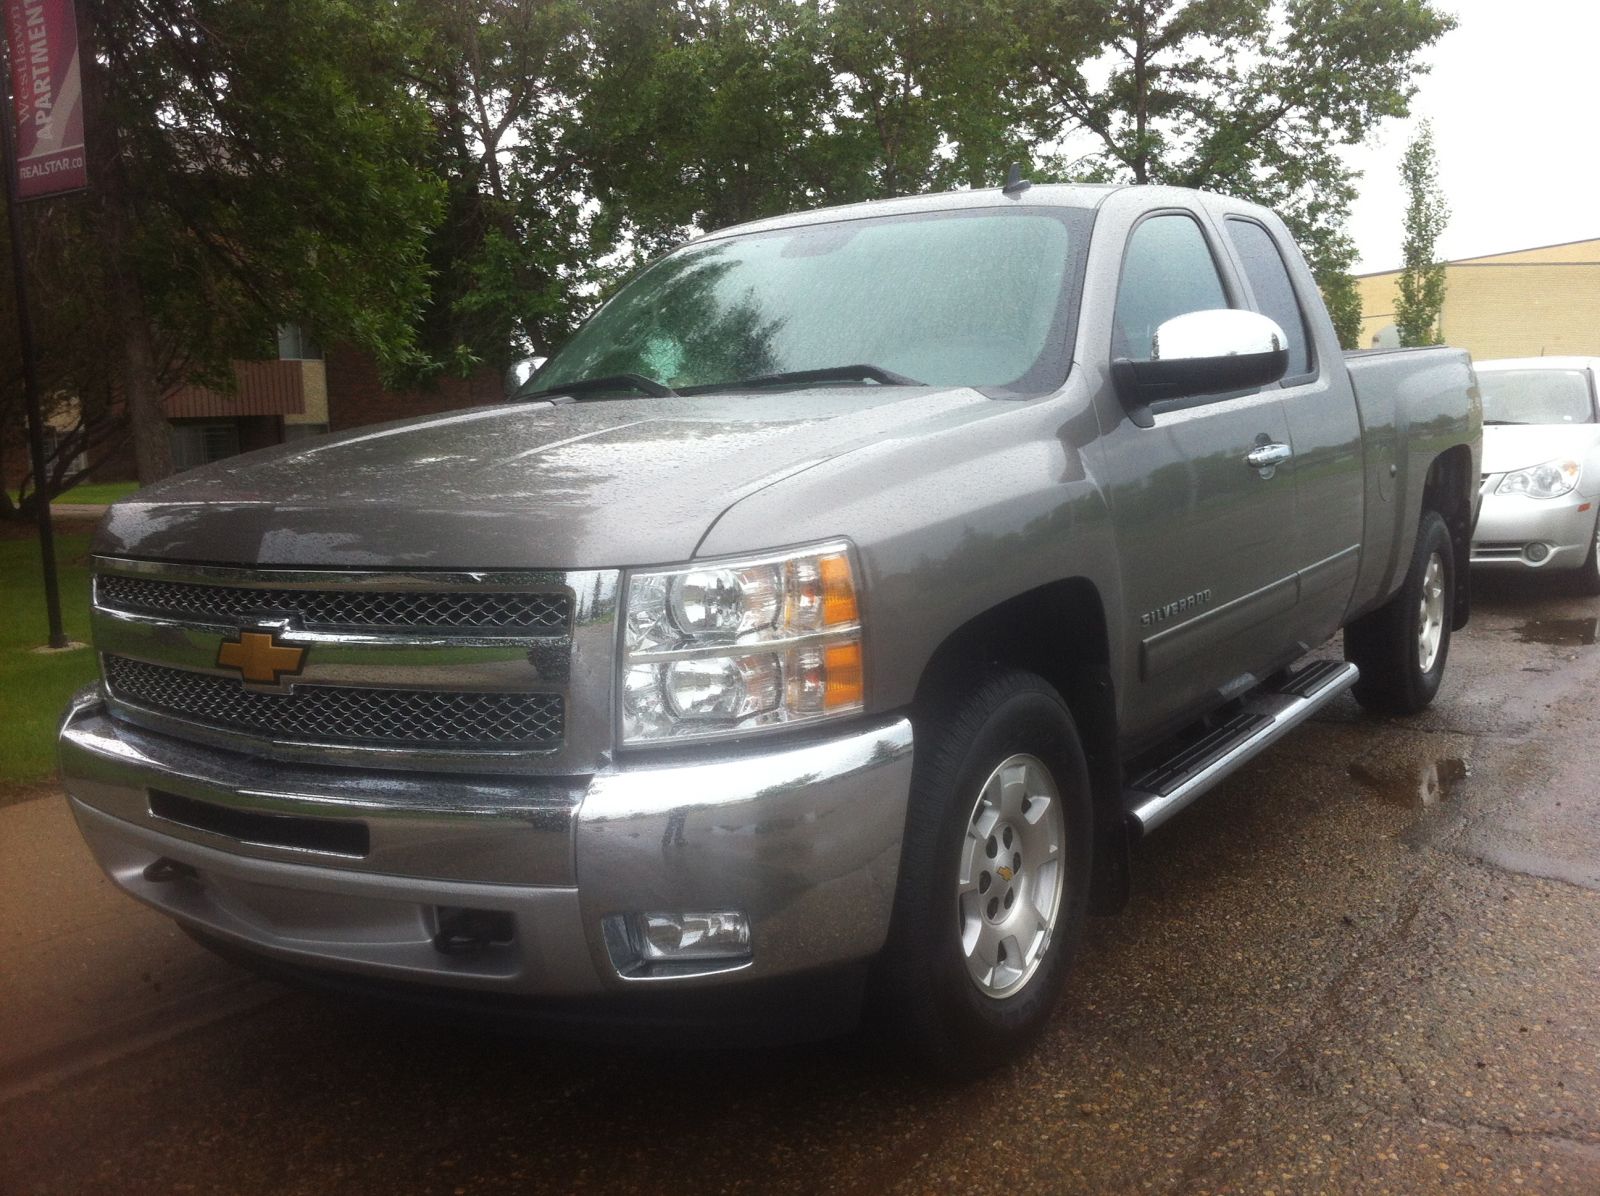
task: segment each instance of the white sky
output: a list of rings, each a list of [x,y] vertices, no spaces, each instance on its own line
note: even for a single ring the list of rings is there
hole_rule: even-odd
[[[1387,122],[1367,145],[1348,153],[1347,160],[1364,174],[1349,228],[1359,251],[1357,272],[1383,271],[1400,265],[1404,195],[1399,179],[1399,162],[1418,117],[1432,119],[1441,185],[1453,214],[1438,247],[1444,260],[1600,236],[1600,0],[1443,0],[1439,7],[1458,16],[1458,28],[1440,41],[1428,55],[1433,71],[1422,79],[1411,119]]]

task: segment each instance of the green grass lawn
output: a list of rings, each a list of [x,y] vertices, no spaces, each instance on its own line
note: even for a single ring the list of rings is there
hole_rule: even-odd
[[[96,676],[95,656],[89,648],[51,655],[31,652],[47,642],[47,624],[37,543],[31,536],[0,537],[0,785],[43,781],[54,774],[54,730],[70,693]],[[88,534],[56,535],[65,629],[69,639],[85,643],[89,638],[89,573],[86,562]]]
[[[54,499],[54,504],[108,504],[116,501],[137,490],[139,486],[137,482],[114,482],[94,483],[82,483]]]
[[[129,495],[139,488],[139,483],[130,481],[121,482],[95,482],[83,483],[57,496],[53,501],[54,505],[69,504],[109,504]],[[12,500],[17,501],[14,494]]]

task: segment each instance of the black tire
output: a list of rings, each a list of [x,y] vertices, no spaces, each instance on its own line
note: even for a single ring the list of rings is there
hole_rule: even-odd
[[[1344,631],[1344,657],[1358,666],[1362,675],[1352,691],[1359,703],[1372,712],[1393,715],[1411,715],[1425,709],[1437,694],[1447,662],[1456,589],[1456,568],[1452,541],[1445,520],[1434,510],[1423,511],[1412,559],[1401,588],[1385,605],[1351,623]],[[1421,645],[1423,587],[1430,563],[1436,558],[1442,569],[1442,612],[1437,650],[1429,668],[1423,669]]]
[[[1572,588],[1575,593],[1586,596],[1600,596],[1600,517],[1597,517],[1595,535],[1591,538],[1589,551],[1584,562],[1572,577],[1571,582]]]
[[[887,1026],[922,1062],[943,1073],[974,1075],[1011,1061],[1037,1036],[1051,1014],[1083,932],[1092,863],[1093,809],[1084,752],[1067,707],[1055,689],[1034,674],[1008,670],[989,675],[971,691],[917,722],[917,751],[897,895],[889,939],[875,979],[875,1004]],[[1027,756],[1043,766],[1059,797],[1061,841],[1053,870],[1024,860],[1013,872],[979,855],[997,844],[997,836],[975,830],[968,846],[968,826],[978,827],[980,795],[1000,764]],[[1037,926],[1030,931],[1043,945],[1014,991],[992,996],[971,973],[962,940],[962,917],[992,909],[991,895],[1019,899],[1019,919],[1048,892],[1059,892],[1052,929],[1039,940]],[[977,898],[977,886],[958,894],[964,863],[994,878]],[[1016,831],[1015,841],[1051,834],[1041,812]],[[1030,786],[1042,777],[1028,764]],[[1024,798],[1031,813],[1039,797]],[[994,934],[1004,934],[1005,912]]]

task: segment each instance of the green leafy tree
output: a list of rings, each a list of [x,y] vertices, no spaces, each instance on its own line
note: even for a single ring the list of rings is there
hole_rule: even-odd
[[[1016,69],[1015,48],[1001,8],[984,0],[952,0],[936,7],[899,0],[837,0],[827,11],[827,63],[833,73],[840,109],[833,121],[848,149],[843,156],[849,167],[837,170],[829,195],[838,199],[869,199],[962,187],[995,186],[1004,179],[1008,163],[1031,157]]]
[[[1445,298],[1446,272],[1444,264],[1438,260],[1437,243],[1449,219],[1449,209],[1438,183],[1436,159],[1431,124],[1424,119],[1409,144],[1401,162],[1401,175],[1407,196],[1402,253],[1403,261],[1396,302],[1396,325],[1401,346],[1419,346],[1439,343],[1439,319]]]
[[[1363,310],[1362,299],[1354,277],[1345,266],[1334,269],[1324,269],[1320,282],[1321,294],[1341,347],[1345,349],[1359,349]]]
[[[447,207],[427,241],[432,287],[420,328],[424,372],[463,371],[483,362],[503,367],[512,357],[545,350],[567,333],[597,275],[590,263],[611,248],[611,240],[596,223],[589,173],[576,142],[580,99],[591,89],[595,58],[583,6],[569,0],[524,3],[519,0],[406,0],[402,17],[423,43],[413,70],[416,90],[431,110],[435,136],[423,165],[443,180]]]
[[[1348,271],[1353,254],[1345,229],[1355,181],[1337,151],[1362,141],[1382,118],[1405,114],[1424,67],[1420,55],[1455,24],[1429,0],[1185,0],[1029,0],[1013,10],[1017,44],[1032,86],[1031,126],[1039,140],[1062,146],[1050,166],[1065,177],[1165,184],[1225,191],[1272,206],[1289,223],[1325,292],[1332,296],[1342,336],[1354,337],[1355,295]]]
[[[417,45],[387,0],[80,0],[90,181],[89,230],[98,249],[120,394],[127,408],[140,480],[150,482],[172,470],[161,398],[174,375],[227,385],[229,359],[266,355],[278,324],[302,320],[326,340],[344,339],[368,349],[392,372],[415,365],[419,356],[415,322],[429,290],[425,243],[439,210],[439,180],[416,166],[430,146],[428,114],[407,83]]]
[[[1007,31],[987,0],[953,0],[936,8],[895,0],[754,0],[673,0],[597,0],[592,9],[593,79],[581,112],[585,160],[593,165],[596,196],[611,214],[620,239],[652,253],[689,233],[803,208],[1000,180],[1007,157],[1022,156],[1021,95],[1008,71]]]
[[[691,228],[707,231],[756,217],[815,205],[833,193],[840,139],[829,123],[839,104],[834,80],[824,61],[826,31],[817,5],[803,0],[763,0],[751,4],[693,0],[600,0],[592,6],[590,32],[595,55],[592,85],[583,99],[584,157],[592,165],[595,194],[618,237],[646,255],[683,238]]]

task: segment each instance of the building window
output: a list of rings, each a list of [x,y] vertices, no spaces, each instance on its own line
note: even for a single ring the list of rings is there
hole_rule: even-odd
[[[176,470],[186,470],[239,454],[240,450],[239,430],[236,421],[221,422],[183,422],[170,424],[173,463]]]
[[[322,360],[324,354],[319,346],[299,324],[285,324],[278,328],[278,356],[280,360]]]

